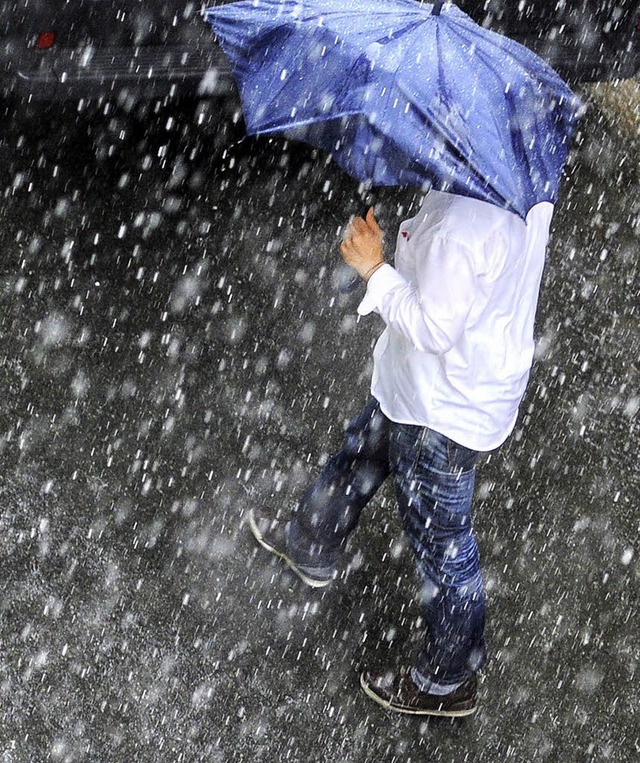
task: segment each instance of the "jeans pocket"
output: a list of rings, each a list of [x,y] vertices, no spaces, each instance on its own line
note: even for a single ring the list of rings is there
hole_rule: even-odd
[[[457,472],[467,472],[472,470],[475,466],[479,456],[479,452],[461,445],[449,439],[447,443],[447,453],[450,470]]]

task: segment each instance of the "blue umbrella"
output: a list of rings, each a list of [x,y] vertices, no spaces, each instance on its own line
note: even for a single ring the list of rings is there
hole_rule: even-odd
[[[367,185],[433,187],[490,202],[524,216],[539,201],[556,201],[560,179],[581,105],[566,84],[545,62],[524,46],[481,27],[451,3],[431,5],[413,0],[244,0],[205,10],[206,16],[232,65],[239,89],[249,134],[281,134],[327,150],[348,174]]]

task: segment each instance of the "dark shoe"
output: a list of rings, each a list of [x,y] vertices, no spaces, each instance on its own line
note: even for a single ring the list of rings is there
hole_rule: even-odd
[[[362,673],[360,679],[361,687],[368,696],[386,709],[406,714],[457,717],[469,715],[475,712],[477,699],[477,680],[474,675],[450,694],[440,696],[423,692],[416,686],[408,669],[395,673],[390,672]]]
[[[286,523],[276,518],[275,512],[271,512],[265,508],[258,514],[252,509],[249,514],[249,526],[258,543],[268,551],[283,559],[292,570],[308,585],[315,588],[325,587],[331,583],[336,574],[322,570],[315,571],[311,568],[303,568],[298,565],[288,556],[287,551],[285,532]]]

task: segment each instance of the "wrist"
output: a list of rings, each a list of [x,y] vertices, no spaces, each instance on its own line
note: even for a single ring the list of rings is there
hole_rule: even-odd
[[[383,259],[375,264],[361,276],[366,283],[374,273],[381,267],[386,263]]]

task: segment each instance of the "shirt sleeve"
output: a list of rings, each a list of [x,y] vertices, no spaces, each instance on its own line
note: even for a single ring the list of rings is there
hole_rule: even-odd
[[[478,290],[478,280],[474,265],[473,253],[460,242],[442,236],[431,238],[423,250],[420,240],[413,242],[416,283],[411,283],[390,265],[386,264],[377,270],[368,281],[366,294],[358,308],[358,313],[363,316],[375,310],[389,327],[399,332],[418,350],[435,354],[444,354],[458,342],[464,330]]]

